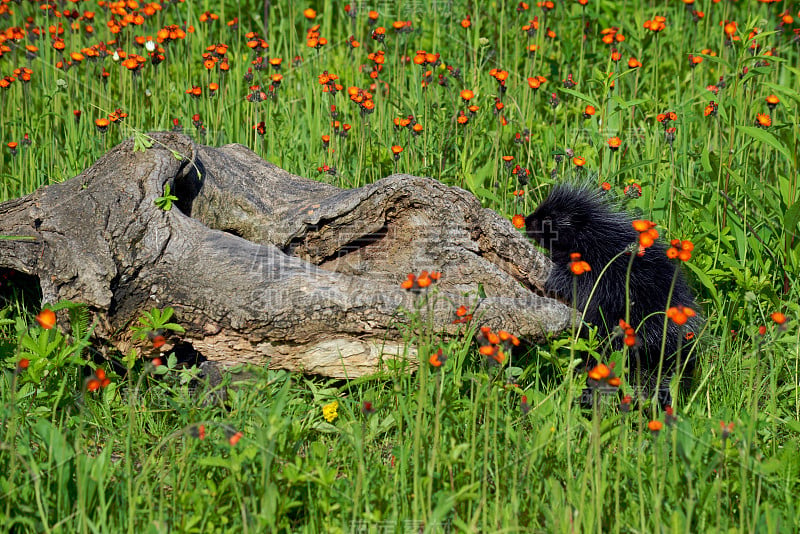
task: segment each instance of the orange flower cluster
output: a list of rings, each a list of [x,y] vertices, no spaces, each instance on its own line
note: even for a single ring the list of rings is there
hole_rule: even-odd
[[[110,125],[118,123],[124,121],[129,115],[121,109],[118,108],[113,112],[106,117],[108,118],[100,118],[95,120],[95,124],[98,130],[101,134],[105,133]]]
[[[452,324],[465,324],[471,321],[473,317],[473,314],[469,313],[467,307],[462,305],[455,311],[456,319],[452,320]]]
[[[256,52],[262,51],[266,50],[269,46],[267,42],[262,38],[261,38],[257,32],[249,32],[244,36],[247,40],[246,46]]]
[[[409,33],[413,31],[412,22],[411,20],[405,21],[398,21],[393,21],[392,26],[393,30],[397,33]]]
[[[708,117],[709,116],[716,116],[718,111],[718,105],[715,101],[711,100],[704,110],[704,116]]]
[[[635,230],[640,233],[639,238],[640,255],[643,253],[644,249],[649,248],[659,236],[658,232],[655,228],[655,223],[647,220],[635,220],[632,224]]]
[[[328,93],[332,96],[338,92],[343,90],[344,88],[338,81],[339,77],[335,74],[329,73],[326,69],[322,74],[318,76],[318,81],[323,87],[323,92]]]
[[[501,94],[505,92],[506,88],[505,83],[509,75],[507,71],[494,68],[488,73],[499,83],[499,89],[498,89]]]
[[[85,385],[87,392],[93,392],[106,387],[111,383],[110,379],[107,376],[105,371],[101,368],[97,368],[94,372],[92,376],[87,379]]]
[[[697,314],[693,309],[680,305],[676,307],[670,307],[667,311],[666,315],[670,319],[677,325],[683,325],[687,322],[689,318],[693,317]]]
[[[663,16],[656,16],[651,20],[647,20],[644,24],[644,28],[656,33],[660,32],[665,29],[666,25],[666,18]]]
[[[536,90],[543,84],[548,81],[544,76],[538,75],[540,76],[530,77],[527,80],[528,84],[531,89]]]
[[[337,169],[326,164],[316,168],[318,172],[323,172],[332,176],[335,176],[337,173]]]
[[[142,56],[135,54],[129,54],[120,64],[124,67],[128,69],[128,71],[135,75],[139,73],[144,65],[148,60]]]
[[[373,100],[373,95],[369,92],[354,86],[350,86],[347,90],[351,102],[358,104],[362,115],[366,115],[374,112],[375,104]]]
[[[185,91],[185,94],[188,94],[192,96],[192,97],[199,98],[202,96],[202,88],[199,86],[192,85],[190,88]]]
[[[623,341],[626,346],[631,347],[636,346],[637,340],[635,331],[631,325],[624,321],[624,319],[619,319],[619,326],[623,333],[624,337]]]
[[[610,27],[601,30],[601,39],[604,44],[610,45],[616,42],[622,42],[626,39],[623,34],[619,32],[619,27]]]
[[[352,127],[350,124],[344,123],[343,125],[339,120],[334,120],[331,124],[335,135],[337,135],[342,138],[347,138]]]
[[[578,276],[591,271],[591,266],[585,261],[581,259],[581,254],[577,252],[574,252],[569,255],[571,260],[567,266],[574,275]]]
[[[480,345],[479,353],[487,357],[489,363],[493,365],[503,364],[506,360],[507,356],[503,349],[507,352],[513,346],[519,346],[520,340],[505,330],[501,330],[495,333],[487,326],[481,327],[476,339]]]
[[[373,30],[371,37],[372,39],[380,43],[384,43],[386,34],[386,29],[383,27],[378,27]]]
[[[691,257],[691,253],[695,247],[692,242],[688,240],[683,240],[673,239],[670,243],[671,246],[667,249],[666,254],[668,258],[672,259],[677,258],[682,261],[687,262]]]
[[[412,62],[417,65],[424,67],[429,66],[434,67],[438,66],[441,62],[439,53],[434,54],[434,53],[427,52],[424,50],[417,50]]]
[[[728,438],[733,431],[734,427],[734,423],[730,422],[726,424],[723,420],[720,423],[721,437],[724,441]]]
[[[536,16],[521,28],[523,32],[526,32],[529,37],[534,37],[539,28],[538,16]]]
[[[188,32],[176,24],[172,24],[164,27],[157,32],[156,38],[158,43],[168,43],[172,41],[182,40],[186,38]],[[189,33],[193,33],[194,29],[191,25],[188,29]]]
[[[614,366],[613,362],[610,366],[600,363],[588,371],[587,382],[587,386],[591,389],[597,389],[606,390],[619,388],[621,384],[621,378],[617,377],[613,370]]]
[[[418,277],[411,273],[407,274],[407,279],[400,284],[401,288],[414,292],[418,292],[424,289],[426,289],[433,284],[439,281],[442,273],[434,271],[430,272],[423,270]]]
[[[420,122],[419,124],[413,115],[409,115],[406,117],[397,117],[393,119],[394,129],[398,131],[403,128],[406,128],[411,131],[412,137],[416,137],[422,133],[424,129]]]
[[[0,89],[4,89],[5,90],[10,88],[12,84],[16,81],[16,77],[6,75],[1,79],[0,80]]]
[[[531,173],[530,170],[518,164],[511,169],[512,176],[514,174],[521,186],[527,185],[528,181],[529,183]]]
[[[665,129],[668,128],[670,122],[677,120],[677,114],[671,110],[670,112],[658,114],[656,118],[657,122],[661,123]]]
[[[441,367],[446,361],[447,357],[443,353],[443,349],[439,348],[438,351],[432,354],[429,359],[429,363],[434,367]]]
[[[621,401],[619,407],[619,411],[623,413],[627,413],[631,411],[632,395],[625,395]]]
[[[374,79],[378,78],[379,74],[383,69],[385,62],[385,53],[382,49],[368,54],[368,60],[372,61],[373,63],[372,67],[368,70],[370,78]],[[366,67],[362,66],[361,68],[362,70]]]
[[[306,36],[306,43],[307,47],[312,48],[319,50],[319,49],[328,43],[327,38],[321,37],[319,32],[320,26],[318,23],[309,29]]]

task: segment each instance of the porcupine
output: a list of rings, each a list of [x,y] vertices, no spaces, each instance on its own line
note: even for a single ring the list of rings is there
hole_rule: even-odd
[[[669,306],[697,309],[693,294],[679,266],[667,257],[665,244],[657,240],[639,256],[638,246],[639,232],[632,226],[633,218],[609,199],[603,191],[590,186],[563,183],[554,186],[550,194],[525,221],[527,235],[550,252],[554,265],[545,285],[546,292],[574,305],[579,311],[586,310],[582,320],[597,327],[602,336],[612,336],[611,346],[617,349],[623,348],[623,338],[618,328],[629,304],[628,324],[636,330],[637,342],[629,354],[630,379],[638,389],[639,396],[650,397],[657,386],[659,404],[664,408],[672,403],[668,384],[679,365],[683,378],[690,377],[695,367],[695,351],[691,350],[695,334],[701,322],[700,315],[692,316],[682,327],[669,319],[664,331],[664,314]],[[569,266],[576,251],[592,270],[579,275],[574,275]],[[581,335],[586,336],[589,329],[581,327]],[[660,364],[661,380],[657,383]]]

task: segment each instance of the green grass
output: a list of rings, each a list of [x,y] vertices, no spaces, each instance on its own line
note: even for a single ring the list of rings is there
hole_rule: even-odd
[[[40,9],[39,3],[0,2],[0,75],[18,78],[0,90],[0,201],[76,176],[117,143],[137,133],[173,128],[174,118],[188,135],[205,144],[241,143],[291,172],[346,187],[365,185],[396,171],[424,175],[470,190],[503,216],[529,213],[554,181],[577,178],[607,182],[631,209],[658,223],[663,237],[693,240],[696,249],[686,267],[707,320],[692,389],[674,402],[676,419],[654,435],[647,423],[667,417],[642,405],[624,413],[615,395],[589,411],[576,403],[585,382],[568,333],[543,345],[518,350],[504,367],[490,367],[478,353],[472,329],[451,340],[425,326],[424,308],[412,313],[408,337],[424,365],[413,375],[397,370],[345,383],[257,369],[230,389],[226,400],[169,358],[157,370],[139,353],[117,355],[122,366],[101,365],[111,383],[93,392],[85,387],[98,375],[82,337],[90,331],[79,308],[71,307],[76,327],[70,339],[33,321],[40,308],[35,289],[24,292],[6,270],[0,273],[0,422],[0,526],[15,532],[403,531],[690,532],[793,532],[800,529],[800,389],[798,189],[800,51],[797,3],[694,2],[705,15],[696,22],[683,3],[589,1],[585,8],[573,0],[519,12],[515,2],[361,3],[352,19],[339,3],[316,3],[317,20],[303,18],[304,3],[272,2],[265,59],[282,57],[282,79],[274,98],[249,103],[250,86],[269,93],[272,67],[246,74],[257,54],[247,46],[249,31],[265,36],[261,2],[175,2],[112,34],[110,9],[93,2],[55,4],[58,10],[94,11],[94,18],[74,21]],[[165,60],[156,66],[136,41],[172,24],[194,27],[185,37],[163,45]],[[147,58],[137,75],[109,56],[90,60],[86,48],[115,39],[108,47]],[[227,44],[228,72],[202,65],[207,46]],[[621,61],[614,62],[600,30],[619,27]],[[351,86],[371,92],[374,110],[368,114],[347,96]],[[307,30],[316,22],[328,43],[317,51],[306,46]],[[325,94],[319,80],[323,70],[337,75],[344,90]],[[522,185],[504,164],[503,155],[530,171],[530,183]],[[119,108],[129,115],[100,134],[95,123]],[[413,60],[418,50],[440,54],[441,65],[420,67]],[[418,136],[392,122],[410,115],[424,127]],[[63,24],[64,53],[55,49],[48,27]],[[643,27],[658,14],[666,17],[666,28],[657,33]],[[448,361],[439,369],[425,363],[440,347]],[[737,21],[736,40],[726,43],[723,21]],[[459,94],[464,88],[475,92],[473,115]],[[384,63],[374,80],[371,54],[381,51]],[[84,55],[67,70],[57,68],[73,51]],[[377,25],[387,27],[384,45],[369,36]],[[324,420],[323,407],[337,400],[337,418]],[[335,134],[332,120],[351,125],[346,138]],[[395,33],[394,20],[411,21],[412,32]],[[540,28],[532,37],[520,29],[536,17]],[[537,74],[548,79],[535,92],[526,81]],[[634,183],[643,189],[640,199],[622,193]],[[508,72],[503,92],[491,69]],[[671,110],[678,118],[664,126],[656,118]],[[769,316],[777,310],[789,319],[781,328]],[[31,68],[31,80],[24,83],[14,69]],[[769,127],[756,127],[758,113],[771,116]],[[26,28],[26,16],[33,21],[18,41],[11,28]],[[614,153],[606,142],[616,135],[622,144]],[[207,9],[220,16],[217,21],[201,22]],[[203,88],[199,99],[185,93],[192,85]],[[378,9],[378,22],[371,27],[366,12]],[[781,101],[772,111],[764,100],[769,94]],[[717,115],[703,115],[712,100],[718,105]],[[781,25],[784,9],[796,20]],[[693,69],[688,54],[704,58]],[[631,56],[644,65],[629,69]],[[396,160],[389,148],[404,147]],[[597,112],[584,119],[587,104]],[[578,85],[564,87],[569,74]],[[205,131],[192,124],[196,113]]]

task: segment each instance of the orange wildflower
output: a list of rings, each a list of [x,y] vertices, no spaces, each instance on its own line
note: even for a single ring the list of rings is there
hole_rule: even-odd
[[[610,375],[611,371],[607,365],[601,363],[596,366],[588,372],[589,377],[595,380],[601,380],[608,377]]]
[[[723,30],[725,34],[729,37],[732,37],[737,31],[737,23],[732,21],[728,21],[724,23]]]
[[[783,313],[776,311],[771,314],[771,318],[775,323],[779,325],[783,325],[786,321],[787,319],[785,315]]]
[[[52,329],[55,325],[56,321],[56,315],[52,310],[48,309],[43,309],[35,318],[37,322],[43,329],[48,330]]]
[[[639,241],[640,247],[647,248],[651,246],[659,236],[658,231],[654,229],[656,223],[646,220],[635,220],[632,224],[634,229],[640,233]]]
[[[648,428],[653,434],[657,435],[659,431],[663,428],[663,424],[659,421],[657,420],[653,420],[648,423]]]
[[[569,269],[574,275],[578,276],[591,271],[591,266],[585,261],[581,259],[581,254],[576,252],[570,254],[571,261],[568,265]]]
[[[429,361],[430,364],[435,367],[441,367],[446,359],[443,355],[443,350],[440,348],[438,351],[430,356]]]
[[[778,97],[776,95],[772,94],[768,96],[767,96],[765,100],[766,100],[768,107],[772,110],[778,105],[780,101]]]
[[[675,324],[683,326],[687,322],[688,318],[692,317],[697,314],[692,309],[679,305],[680,306],[671,307],[668,309],[666,314],[668,318],[672,320]]]

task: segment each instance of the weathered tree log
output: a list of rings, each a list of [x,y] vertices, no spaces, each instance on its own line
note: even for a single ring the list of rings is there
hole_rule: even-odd
[[[551,264],[506,220],[486,208],[470,193],[429,179],[397,174],[358,189],[346,190],[293,175],[263,160],[241,144],[216,148],[198,145],[177,133],[156,133],[152,148],[135,151],[133,139],[118,145],[79,176],[0,205],[0,236],[31,236],[31,241],[0,240],[0,266],[38,277],[45,302],[69,299],[86,303],[100,321],[94,335],[124,350],[130,344],[128,324],[146,309],[170,306],[176,310],[176,318],[187,330],[183,337],[208,359],[226,364],[247,362],[338,377],[352,377],[375,371],[382,359],[408,356],[398,309],[412,309],[414,296],[398,287],[407,274],[425,269],[443,272],[432,313],[435,326],[452,332],[453,310],[462,303],[473,309],[475,321],[535,340],[567,326],[570,308],[540,294]],[[179,199],[174,210],[164,211],[154,204],[168,183]]]

